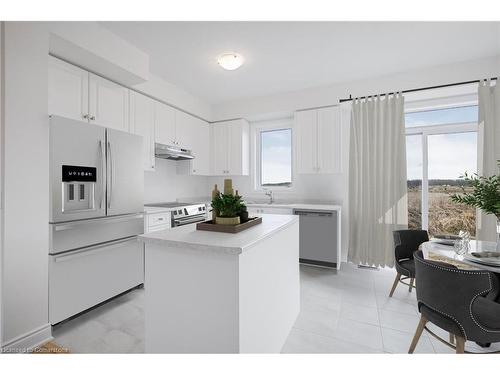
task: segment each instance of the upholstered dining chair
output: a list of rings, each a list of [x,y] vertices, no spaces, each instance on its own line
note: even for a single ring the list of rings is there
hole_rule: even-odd
[[[392,297],[397,286],[401,281],[401,283],[409,286],[409,292],[411,292],[414,287],[415,273],[415,269],[413,257],[413,253],[418,250],[419,246],[424,242],[429,241],[427,230],[398,230],[393,232],[395,257],[395,266],[397,274],[390,292],[390,297]],[[410,279],[409,284],[403,281]]]
[[[440,341],[456,350],[460,354],[465,352],[465,344],[467,340],[474,341],[483,347],[495,342],[500,342],[500,302],[499,298],[500,290],[498,277],[495,273],[481,270],[470,270],[460,269],[450,264],[425,260],[421,251],[417,251],[414,255],[416,275],[418,309],[421,317],[409,350],[410,354],[414,352],[415,348],[424,329]],[[457,344],[448,343],[425,326],[429,321],[449,333]]]

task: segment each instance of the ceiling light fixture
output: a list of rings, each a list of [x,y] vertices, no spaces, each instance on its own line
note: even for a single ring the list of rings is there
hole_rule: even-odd
[[[231,53],[224,53],[218,56],[217,59],[218,64],[224,69],[227,70],[235,70],[239,68],[244,62],[244,60],[243,56],[239,54],[234,52],[229,52]]]

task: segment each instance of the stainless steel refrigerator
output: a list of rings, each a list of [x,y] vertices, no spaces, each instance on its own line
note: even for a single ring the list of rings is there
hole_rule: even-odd
[[[144,258],[143,247],[137,239],[137,235],[143,233],[144,226],[143,203],[144,175],[142,165],[142,137],[119,131],[56,116],[50,116],[50,212],[49,227],[50,233],[49,258],[49,319],[53,325],[144,282]]]

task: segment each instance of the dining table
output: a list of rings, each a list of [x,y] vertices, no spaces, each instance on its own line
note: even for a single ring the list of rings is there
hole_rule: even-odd
[[[465,254],[461,255],[456,253],[453,245],[444,244],[436,240],[432,240],[425,242],[420,245],[424,258],[429,260],[445,262],[456,266],[457,268],[473,270],[485,270],[497,273],[500,273],[500,266],[488,265],[472,261],[466,258]],[[492,242],[476,240],[470,240],[470,247],[467,252],[469,254],[476,252],[495,252],[497,246],[496,242]]]

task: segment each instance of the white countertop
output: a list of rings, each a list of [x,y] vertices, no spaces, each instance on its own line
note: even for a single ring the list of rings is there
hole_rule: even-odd
[[[228,254],[240,254],[250,248],[255,244],[270,236],[295,223],[299,220],[299,216],[289,215],[274,215],[262,214],[263,222],[260,224],[236,234],[195,230],[197,225],[193,224],[151,233],[140,235],[138,238],[147,244],[151,243],[164,245],[167,247],[186,248],[194,250],[218,252]]]
[[[174,208],[159,207],[145,206],[144,207],[144,212],[147,214],[159,213],[164,212],[169,212],[173,211]]]
[[[340,205],[326,204],[318,204],[296,203],[274,203],[270,204],[266,203],[246,203],[247,207],[249,207],[274,208],[272,207],[279,208],[302,209],[319,210],[338,211],[342,210]]]

